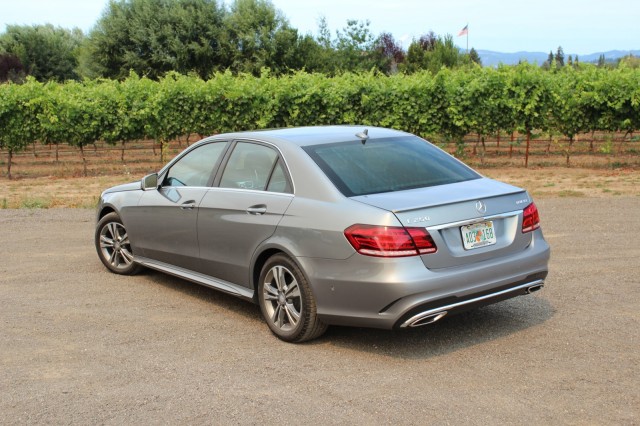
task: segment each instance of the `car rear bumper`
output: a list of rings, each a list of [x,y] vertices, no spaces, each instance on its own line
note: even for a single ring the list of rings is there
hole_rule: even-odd
[[[524,250],[517,254],[456,267],[433,270],[427,269],[419,257],[389,259],[373,258],[356,254],[345,261],[311,258],[296,258],[307,274],[317,302],[318,315],[327,324],[391,329],[407,327],[421,315],[436,315],[444,310],[449,315],[528,293],[529,287],[542,285],[547,275],[550,249],[543,237],[540,230],[534,232],[532,243]]]
[[[546,271],[528,276],[526,279],[513,283],[486,291],[462,297],[453,296],[446,298],[428,302],[417,306],[402,316],[396,323],[394,328],[399,328],[414,327],[424,325],[435,322],[445,316],[459,313],[508,299],[516,296],[529,294],[542,289],[547,273]]]

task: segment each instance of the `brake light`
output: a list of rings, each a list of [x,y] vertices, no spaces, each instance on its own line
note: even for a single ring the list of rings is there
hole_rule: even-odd
[[[356,224],[351,226],[344,231],[345,236],[357,252],[364,255],[380,257],[398,257],[415,256],[424,254],[435,253],[437,249],[436,245],[429,233],[425,228],[412,227],[412,228]]]
[[[522,232],[527,233],[539,228],[540,226],[540,220],[538,211],[536,205],[532,203],[526,207],[523,212]]]

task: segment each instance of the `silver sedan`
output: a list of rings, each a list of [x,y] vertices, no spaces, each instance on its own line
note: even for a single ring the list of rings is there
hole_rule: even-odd
[[[159,171],[136,182],[104,190],[98,206],[95,245],[102,263],[115,274],[134,274],[146,266],[258,303],[269,329],[282,340],[300,343],[320,336],[329,324],[396,329],[430,324],[452,314],[541,289],[547,274],[550,249],[542,234],[537,207],[525,190],[484,177],[418,136],[390,129],[347,126],[324,126],[222,134],[204,139],[188,148]]]

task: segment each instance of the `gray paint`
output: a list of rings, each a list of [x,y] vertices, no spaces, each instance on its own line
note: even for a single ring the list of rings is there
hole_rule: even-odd
[[[265,250],[278,250],[291,256],[307,276],[317,303],[318,314],[326,323],[391,328],[408,311],[424,303],[448,297],[466,297],[523,280],[536,273],[546,273],[550,250],[540,229],[526,235],[521,233],[522,209],[530,203],[530,196],[522,189],[484,178],[448,185],[349,198],[341,194],[301,147],[305,145],[357,140],[355,134],[365,126],[326,126],[226,134],[211,137],[191,146],[188,150],[210,141],[257,141],[276,148],[286,165],[293,185],[293,195],[240,189],[171,187],[141,191],[139,182],[111,188],[102,194],[98,212],[107,207],[119,213],[129,233],[134,254],[139,263],[248,299],[254,296],[253,268],[255,262]],[[357,223],[387,226],[420,226],[428,229],[439,249],[435,254],[398,258],[379,258],[357,254],[344,235],[345,228]],[[497,235],[496,245],[466,251],[462,246],[459,224],[493,219]],[[370,139],[408,135],[398,131],[369,127]],[[486,212],[479,213],[475,206],[478,199],[486,203]],[[180,155],[159,172],[159,183],[172,163],[180,160]],[[249,208],[263,209],[259,214],[248,213]],[[193,202],[193,208],[182,209],[184,202]]]

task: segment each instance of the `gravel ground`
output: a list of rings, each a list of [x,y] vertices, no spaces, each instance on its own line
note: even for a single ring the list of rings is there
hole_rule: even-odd
[[[640,424],[640,252],[637,235],[640,228],[640,197],[606,199],[550,198],[538,200],[546,236],[552,247],[551,269],[545,290],[444,320],[431,326],[399,332],[333,327],[319,340],[303,345],[284,344],[271,335],[256,306],[206,288],[151,271],[135,277],[121,277],[106,272],[92,247],[93,211],[66,209],[36,210],[0,210],[0,424],[225,424],[288,423],[311,424],[485,424],[492,423],[567,424]]]

